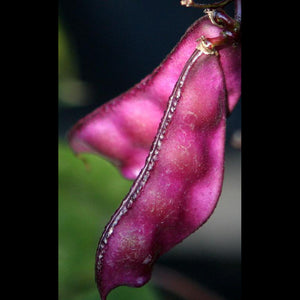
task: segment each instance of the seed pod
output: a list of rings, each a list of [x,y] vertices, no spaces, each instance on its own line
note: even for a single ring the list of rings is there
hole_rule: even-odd
[[[107,294],[114,288],[121,285],[125,285],[138,287],[143,285],[150,279],[153,264],[160,256],[196,230],[205,222],[214,210],[221,191],[223,176],[224,153],[226,114],[226,91],[224,77],[219,56],[204,54],[199,50],[195,50],[185,65],[172,93],[149,154],[145,164],[135,181],[131,189],[106,227],[100,240],[96,256],[96,279],[101,298],[106,299]]]
[[[203,35],[207,38],[219,36],[223,29],[212,24],[208,16],[204,16],[195,22],[187,31],[177,45],[160,65],[149,75],[138,84],[126,92],[103,105],[79,121],[71,130],[68,136],[70,145],[75,153],[93,153],[105,157],[117,167],[125,178],[135,179],[144,165],[147,156],[165,110],[170,95],[185,64],[195,49],[196,40]],[[227,95],[226,110],[227,115],[232,111],[240,96],[240,86],[241,50],[239,44],[234,47],[229,43],[218,50],[222,73],[225,79],[225,87]]]

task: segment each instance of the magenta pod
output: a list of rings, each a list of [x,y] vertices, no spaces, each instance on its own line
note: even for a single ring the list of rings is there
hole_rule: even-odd
[[[194,51],[197,39],[203,36],[210,38],[219,37],[224,29],[212,24],[208,16],[204,16],[195,22],[186,32],[177,45],[160,65],[149,75],[138,84],[126,92],[104,104],[80,120],[71,130],[68,136],[70,145],[75,153],[93,153],[105,157],[117,167],[126,179],[135,179],[144,165],[147,156],[165,110],[169,97],[186,62]],[[228,116],[240,98],[241,82],[240,76],[241,62],[241,48],[239,44],[234,46],[227,44],[218,49],[221,72],[225,80],[225,88],[227,96],[226,104],[226,115]]]
[[[150,279],[153,264],[160,256],[192,233],[202,225],[213,212],[220,194],[223,180],[225,131],[226,127],[226,92],[224,76],[219,57],[213,54],[205,54],[200,50],[195,50],[185,66],[169,99],[168,104],[145,164],[134,183],[130,191],[107,225],[100,240],[96,256],[96,279],[101,298],[105,299],[110,290],[121,285],[125,285],[138,287],[143,285]]]
[[[71,145],[76,153],[85,152],[97,153],[105,156],[115,164],[126,178],[136,178],[129,192],[105,228],[98,245],[96,256],[96,281],[102,299],[105,300],[110,291],[120,285],[135,286],[142,286],[150,279],[153,265],[158,258],[196,230],[207,220],[214,210],[220,195],[223,181],[226,119],[236,104],[240,96],[240,81],[241,55],[234,31],[229,31],[223,26],[227,15],[221,15],[222,27],[209,15],[198,20],[189,29],[175,48],[159,67],[139,84],[120,96],[99,108],[76,124],[69,136]]]

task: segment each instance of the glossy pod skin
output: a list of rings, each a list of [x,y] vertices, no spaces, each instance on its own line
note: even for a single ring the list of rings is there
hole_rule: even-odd
[[[204,16],[195,22],[186,32],[177,45],[160,65],[149,75],[138,84],[126,92],[106,103],[77,122],[68,134],[69,144],[75,153],[93,153],[105,157],[117,167],[126,179],[135,179],[144,165],[152,143],[159,126],[160,121],[163,116],[169,97],[185,64],[194,51],[197,39],[203,36],[207,38],[221,36],[223,29],[212,24],[208,16]],[[225,79],[225,89],[227,94],[226,109],[226,115],[228,116],[240,98],[241,82],[240,76],[241,62],[241,49],[240,44],[234,46],[226,45],[218,49],[221,71]]]
[[[208,219],[215,209],[222,187],[224,168],[224,154],[226,119],[240,98],[240,87],[241,49],[235,34],[224,26],[225,14],[222,26],[213,21],[210,15],[201,18],[190,27],[178,44],[158,68],[140,83],[125,93],[99,108],[78,122],[71,131],[69,137],[70,145],[76,153],[91,152],[105,156],[118,167],[126,178],[135,179],[129,192],[106,226],[98,244],[96,255],[96,281],[102,300],[106,299],[109,292],[118,286],[123,285],[138,287],[143,285],[150,279],[153,265],[158,258],[196,230]]]
[[[223,176],[224,150],[226,117],[226,95],[225,82],[219,58],[214,55],[208,55],[196,50],[186,64],[170,98],[168,105],[144,167],[135,181],[129,193],[106,227],[99,244],[96,259],[96,279],[102,299],[106,299],[108,292],[119,285],[138,286],[144,285],[150,278],[153,263],[163,254],[201,226],[213,212],[221,191]]]

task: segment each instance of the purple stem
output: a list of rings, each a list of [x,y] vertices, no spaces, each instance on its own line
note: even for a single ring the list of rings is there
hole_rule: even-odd
[[[241,0],[235,0],[235,20],[240,23],[241,21],[242,16],[241,18],[242,13],[241,11],[242,9],[241,4]]]
[[[188,7],[207,8],[215,8],[222,7],[233,1],[234,0],[225,0],[217,2],[210,4],[202,4],[194,3],[194,1],[193,0],[189,2],[190,1],[181,1],[182,6],[183,5],[186,5]]]

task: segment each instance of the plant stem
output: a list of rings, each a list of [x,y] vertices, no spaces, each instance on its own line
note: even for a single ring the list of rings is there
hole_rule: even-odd
[[[235,20],[240,23],[241,21],[241,13],[242,15],[241,8],[242,10],[241,5],[241,0],[235,0]]]
[[[187,7],[205,8],[215,8],[222,7],[233,1],[234,0],[225,0],[217,2],[210,4],[202,4],[194,3],[194,0],[181,0],[181,5],[185,5]]]

